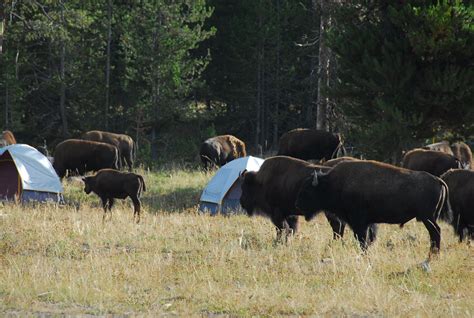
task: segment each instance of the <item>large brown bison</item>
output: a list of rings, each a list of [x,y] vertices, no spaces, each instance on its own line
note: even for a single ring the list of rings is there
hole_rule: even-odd
[[[472,152],[470,148],[466,143],[462,142],[457,142],[453,144],[452,143],[451,148],[455,157],[459,159],[464,169],[471,169],[472,167]]]
[[[250,172],[244,171],[240,177],[242,180],[242,192],[240,200],[241,205],[251,217],[255,212],[261,213],[265,216],[269,217],[277,229],[277,241],[281,239],[283,232],[285,232],[285,238],[289,233],[297,231],[298,219],[297,215],[301,214],[295,207],[295,202],[297,194],[302,184],[315,170],[328,172],[331,168],[311,164],[305,161],[285,156],[276,156],[265,160],[258,172]],[[334,238],[342,237],[344,232],[344,224],[331,214],[327,214],[326,216],[333,230]],[[376,229],[372,228],[370,241],[375,239]]]
[[[8,130],[4,130],[6,131],[3,131],[0,137],[0,147],[2,146],[6,146],[15,144],[17,143],[15,138],[12,132]]]
[[[296,206],[304,212],[306,219],[310,219],[321,211],[330,211],[350,226],[363,249],[367,247],[366,235],[370,224],[375,223],[403,224],[414,218],[423,223],[429,232],[431,243],[430,255],[439,251],[440,245],[440,228],[436,222],[442,211],[448,192],[448,188],[445,182],[439,178],[425,172],[409,170],[374,161],[341,162],[325,174],[316,169],[312,176],[306,179],[296,200]],[[444,219],[449,220],[449,213],[441,215]]]
[[[53,165],[59,177],[63,178],[67,171],[73,172],[77,171],[79,174],[83,174],[88,171],[97,171],[104,168],[111,168],[118,169],[118,150],[115,146],[105,143],[75,139],[69,139],[60,143],[56,146],[54,154]]]
[[[119,162],[120,166],[128,165],[129,171],[131,171],[133,166],[134,160],[136,156],[136,146],[132,138],[125,134],[120,134],[102,131],[96,130],[85,132],[81,137],[81,139],[100,142],[110,144],[118,148],[119,154]]]
[[[347,156],[343,156],[343,157],[336,158],[320,163],[322,165],[328,167],[333,167],[342,162],[351,161],[355,161],[362,160],[356,158]]]
[[[304,160],[319,160],[323,159],[328,160],[337,157],[339,153],[346,154],[346,152],[339,134],[333,134],[322,130],[298,128],[290,131],[282,135],[279,142],[279,149],[277,155],[285,155]]]
[[[103,220],[104,222],[107,212],[107,207],[111,213],[115,198],[121,199],[125,199],[129,196],[132,201],[134,206],[134,219],[138,224],[140,221],[140,216],[141,204],[140,199],[141,193],[146,191],[146,188],[144,180],[142,176],[137,174],[122,172],[111,169],[101,169],[96,175],[83,178],[85,186],[84,190],[86,194],[93,192],[97,194],[101,199],[104,211]]]
[[[405,154],[402,160],[402,167],[412,170],[419,171],[425,171],[439,177],[439,176],[450,169],[461,168],[461,164],[459,160],[455,157],[446,153],[437,151],[421,149],[413,149]]]
[[[453,170],[450,170],[441,176],[448,186],[449,190],[449,200],[453,215],[452,221],[451,223],[456,233],[459,237],[460,242],[462,242],[464,238],[466,229],[470,239],[474,241],[474,173],[473,171],[458,169]]]
[[[246,146],[244,142],[234,136],[230,135],[223,135],[214,137],[208,139],[203,142],[200,148],[200,157],[205,169],[207,169],[215,165],[220,167],[233,160],[247,155],[246,150]]]
[[[427,145],[422,147],[422,149],[443,152],[448,154],[453,155],[453,152],[450,145],[448,141],[442,141],[440,142],[439,142]]]

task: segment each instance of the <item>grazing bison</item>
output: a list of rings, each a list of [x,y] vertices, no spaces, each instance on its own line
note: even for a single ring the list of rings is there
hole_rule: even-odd
[[[352,229],[361,246],[365,250],[367,246],[366,237],[369,224],[376,223],[403,224],[414,218],[423,223],[429,232],[431,243],[430,255],[439,251],[440,245],[440,228],[436,222],[439,217],[448,194],[448,188],[445,182],[438,178],[425,172],[413,171],[374,161],[355,161],[351,162],[342,162],[326,173],[315,170],[312,176],[306,179],[298,195],[296,202],[296,207],[303,211],[307,220],[315,216],[320,211],[329,211],[348,224]],[[449,220],[449,216],[447,212],[442,218]]]
[[[450,170],[441,176],[448,186],[449,190],[449,200],[453,215],[452,221],[451,223],[456,233],[459,237],[459,241],[462,242],[464,238],[465,232],[467,229],[470,240],[474,240],[474,173],[473,171],[458,169]]]
[[[109,144],[98,142],[75,139],[68,139],[58,144],[55,149],[53,161],[53,166],[61,179],[64,177],[67,171],[76,171],[80,174],[83,174],[88,171],[97,171],[104,168],[118,168],[118,151],[116,147]]]
[[[0,147],[2,146],[6,146],[15,144],[17,143],[15,138],[12,132],[8,130],[4,130],[6,131],[3,131],[1,136],[0,137]]]
[[[140,214],[141,204],[140,199],[141,193],[146,191],[146,188],[144,180],[142,176],[137,174],[122,172],[111,169],[101,169],[96,175],[83,178],[85,186],[84,190],[86,194],[93,192],[97,194],[101,199],[104,211],[103,220],[104,222],[107,212],[107,208],[109,209],[111,217],[111,209],[113,206],[115,198],[122,199],[131,198],[134,206],[134,219],[138,224],[140,221]]]
[[[453,144],[452,144],[451,148],[453,152],[455,157],[459,159],[464,169],[471,169],[472,165],[472,152],[470,148],[466,143],[462,142],[457,142]]]
[[[285,231],[285,237],[291,232],[297,232],[298,216],[300,213],[295,207],[295,202],[297,194],[304,180],[316,170],[329,172],[330,168],[311,164],[305,161],[285,156],[276,156],[265,160],[258,172],[250,172],[244,171],[240,177],[242,180],[242,192],[240,200],[241,206],[246,210],[248,215],[251,216],[257,211],[270,218],[277,229],[277,241],[281,239],[282,232]],[[333,230],[334,238],[342,237],[344,232],[344,224],[331,214],[327,214],[326,216]],[[371,240],[375,239],[375,227],[372,232]]]
[[[214,165],[218,166],[222,166],[231,161],[238,158],[246,156],[246,146],[244,142],[237,138],[231,135],[223,135],[210,138],[203,142],[200,148],[200,157],[205,169],[207,169]]]
[[[419,171],[425,171],[439,177],[441,175],[445,172],[450,169],[461,168],[461,164],[459,160],[455,157],[446,153],[431,150],[419,149],[413,149],[405,154],[402,160],[402,167],[412,170]]]
[[[124,166],[125,164],[128,165],[129,171],[131,171],[133,166],[135,155],[136,157],[136,146],[132,138],[125,134],[119,134],[102,131],[94,130],[84,133],[81,137],[81,139],[100,142],[106,143],[115,146],[119,150],[120,167]]]
[[[359,159],[347,156],[343,156],[345,157],[341,157],[333,159],[320,163],[322,165],[328,167],[333,167],[342,162],[351,161],[357,161],[362,159]]]
[[[453,152],[448,141],[441,141],[441,142],[430,144],[422,147],[422,149],[435,151],[442,152],[452,155],[453,155]]]
[[[337,157],[339,153],[346,154],[346,152],[339,134],[333,134],[322,130],[298,128],[290,131],[282,135],[279,142],[279,150],[277,155],[285,155],[304,160],[319,160],[323,159],[328,160]]]

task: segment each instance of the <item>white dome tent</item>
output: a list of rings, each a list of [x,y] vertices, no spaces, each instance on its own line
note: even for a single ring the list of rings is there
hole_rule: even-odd
[[[200,200],[199,210],[202,211],[209,212],[213,215],[219,213],[225,214],[233,212],[237,212],[241,209],[239,201],[241,193],[241,183],[239,180],[239,175],[243,170],[254,171],[258,171],[265,159],[249,156],[247,157],[239,158],[232,161],[221,167],[214,176],[208,183],[202,193]]]
[[[57,202],[62,201],[62,197],[63,189],[60,180],[50,162],[46,157],[33,147],[25,144],[16,144],[0,148],[0,200],[19,200],[23,202],[34,201],[52,201]]]

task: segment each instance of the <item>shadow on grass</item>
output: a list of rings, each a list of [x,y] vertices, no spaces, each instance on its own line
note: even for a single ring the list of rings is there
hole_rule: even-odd
[[[186,187],[177,189],[169,193],[164,194],[154,193],[144,193],[141,199],[143,205],[147,207],[149,212],[153,214],[159,211],[176,212],[180,212],[187,209],[194,207],[198,205],[202,189],[193,187]]]

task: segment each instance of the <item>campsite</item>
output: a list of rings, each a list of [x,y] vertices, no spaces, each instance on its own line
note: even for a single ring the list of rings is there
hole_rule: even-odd
[[[474,9],[472,1],[258,0],[247,1],[197,0],[90,1],[68,0],[0,0],[0,316],[17,317],[474,317],[474,159]]]

